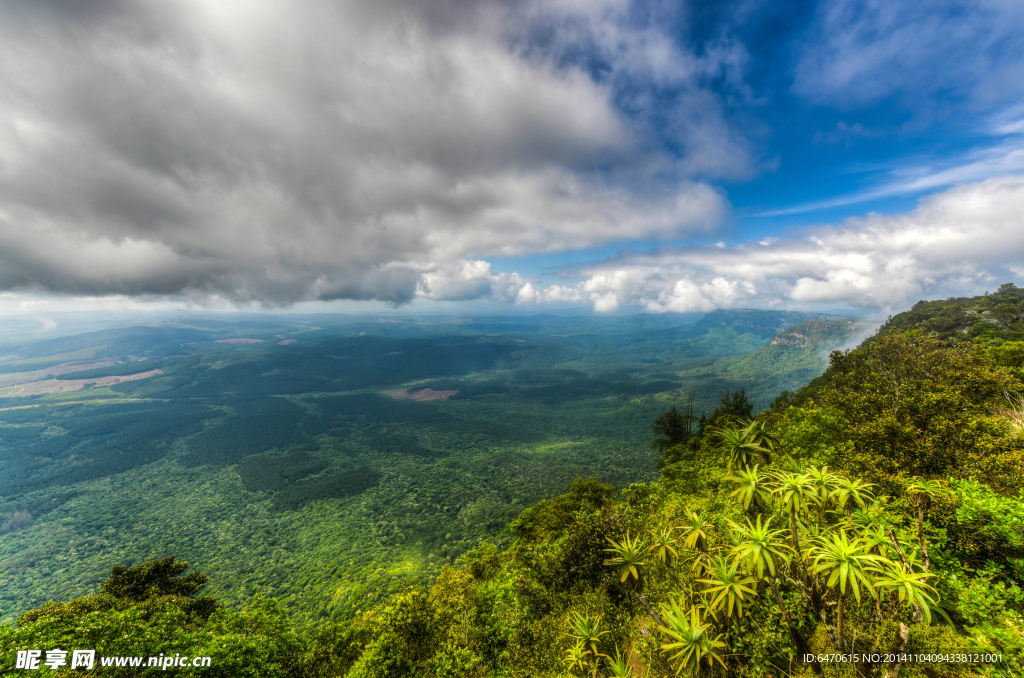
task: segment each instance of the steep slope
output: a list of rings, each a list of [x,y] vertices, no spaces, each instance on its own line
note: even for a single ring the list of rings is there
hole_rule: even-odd
[[[865,340],[862,345],[869,346],[880,338],[893,334],[916,331],[949,344],[968,342],[987,347],[997,347],[1008,341],[1024,341],[1024,290],[1006,282],[994,293],[971,297],[953,297],[945,300],[919,301],[909,310],[888,318],[875,335]],[[831,373],[827,370],[812,379],[794,393],[782,393],[772,406],[776,409],[803,404],[831,381]]]

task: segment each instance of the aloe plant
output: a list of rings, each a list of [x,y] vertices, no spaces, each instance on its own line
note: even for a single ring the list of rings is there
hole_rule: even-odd
[[[896,595],[899,602],[913,606],[916,618],[923,621],[927,624],[931,624],[933,610],[937,611],[949,620],[947,614],[938,607],[938,602],[932,596],[936,591],[927,581],[936,575],[925,572],[915,574],[906,563],[897,563],[886,569],[881,577],[876,580],[875,585],[879,588]]]
[[[709,610],[717,611],[726,608],[726,617],[731,617],[735,606],[737,616],[742,617],[743,611],[743,604],[747,596],[756,597],[757,593],[750,585],[755,582],[754,578],[738,571],[738,563],[734,561],[731,565],[722,556],[716,556],[711,562],[706,578],[697,581],[709,585],[705,592],[710,598],[708,605]]]
[[[724,669],[726,665],[716,651],[725,647],[725,643],[721,642],[721,635],[712,638],[709,632],[713,624],[702,621],[698,608],[693,607],[687,612],[675,601],[670,601],[660,607],[666,622],[658,627],[671,641],[660,646],[664,653],[676,652],[670,659],[677,663],[676,675],[684,671],[692,675],[697,672],[702,662],[706,661],[710,668],[716,660]]]
[[[715,430],[714,434],[719,440],[719,447],[728,459],[728,468],[748,469],[756,455],[767,464],[771,464],[771,454],[777,444],[776,439],[767,432],[764,422],[749,422],[745,427],[729,426]]]
[[[771,529],[772,517],[763,522],[760,515],[753,524],[748,518],[745,527],[730,522],[738,541],[732,552],[733,557],[749,573],[755,576],[758,580],[767,579],[769,583],[774,599],[782,614],[795,645],[801,655],[807,653],[806,643],[785,605],[777,584],[778,570],[792,559],[792,548],[783,543],[784,529]]]
[[[650,605],[643,593],[643,582],[640,568],[645,564],[643,559],[647,552],[647,543],[640,537],[632,538],[627,534],[620,542],[607,538],[612,547],[604,549],[605,552],[612,553],[612,557],[603,560],[604,565],[617,568],[621,583],[625,583],[631,578],[634,583],[634,590],[644,608],[656,623],[663,624],[662,620]]]
[[[653,556],[656,560],[664,565],[677,587],[684,588],[672,565],[672,561],[678,557],[674,532],[676,528],[652,529],[648,534],[651,540],[651,545],[648,550],[649,555]]]
[[[840,478],[832,492],[832,497],[835,501],[838,508],[845,511],[848,524],[852,530],[854,525],[853,510],[866,506],[873,496],[871,489],[874,485],[870,483],[866,483],[856,479],[852,480],[845,478]]]
[[[592,658],[582,642],[577,642],[574,646],[567,651],[563,661],[568,667],[570,671],[576,669],[585,672],[591,669]]]
[[[811,479],[806,474],[787,472],[780,472],[775,475],[775,485],[772,492],[777,498],[782,509],[788,514],[793,550],[798,557],[800,577],[806,595],[809,588],[808,576],[801,557],[802,553],[798,517],[804,513],[811,506],[815,505],[817,496],[816,489]]]
[[[744,510],[749,510],[752,506],[756,509],[766,507],[769,501],[770,491],[767,486],[767,479],[759,470],[759,466],[755,464],[752,468],[738,470],[730,475],[726,476],[726,480],[733,482],[736,488],[730,494],[743,506]]]
[[[888,561],[871,553],[863,540],[855,538],[851,540],[845,532],[820,538],[812,549],[813,564],[811,569],[816,573],[823,573],[827,575],[827,586],[839,588],[837,607],[837,644],[840,652],[844,651],[844,631],[843,627],[844,599],[848,587],[859,603],[863,589],[874,594],[874,585],[871,574],[879,570],[879,565]]]
[[[699,513],[695,511],[691,511],[686,514],[682,525],[678,527],[683,533],[683,546],[688,549],[697,551],[698,556],[695,565],[698,569],[704,568],[708,565],[707,542],[707,536],[712,526],[703,513]]]
[[[596,657],[605,656],[600,653],[598,647],[601,637],[609,632],[600,630],[600,618],[593,619],[586,614],[575,612],[570,621],[570,633],[577,642],[582,644],[590,654]]]
[[[615,648],[615,655],[607,657],[607,664],[612,678],[632,678],[633,675],[632,668],[629,663],[628,656],[623,656],[617,645]]]

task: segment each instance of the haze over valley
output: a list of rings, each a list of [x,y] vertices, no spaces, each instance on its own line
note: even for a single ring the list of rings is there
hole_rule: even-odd
[[[595,477],[620,487],[658,477],[650,426],[663,411],[693,396],[695,411],[712,410],[724,393],[743,388],[760,410],[785,389],[795,390],[822,371],[829,351],[852,340],[856,322],[847,317],[789,312],[719,311],[704,315],[444,317],[314,316],[199,317],[109,329],[5,346],[0,369],[0,573],[0,610],[7,621],[48,599],[83,594],[105,577],[112,564],[133,564],[172,553],[203,565],[219,598],[241,605],[257,591],[279,597],[297,617],[348,616],[409,581],[424,581],[485,538],[508,539],[507,523],[532,502],[565,491],[576,477]]]

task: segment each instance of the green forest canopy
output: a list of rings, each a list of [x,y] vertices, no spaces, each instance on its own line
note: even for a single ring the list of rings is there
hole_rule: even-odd
[[[458,676],[837,675],[888,676],[1019,675],[1024,668],[1024,409],[1024,344],[1014,336],[1019,320],[1007,313],[1001,337],[900,326],[900,319],[857,350],[833,353],[827,374],[803,392],[785,397],[751,420],[741,393],[731,391],[701,427],[678,427],[679,410],[654,424],[663,454],[661,479],[616,490],[595,480],[576,480],[570,493],[535,503],[509,525],[515,541],[504,551],[486,542],[446,568],[430,587],[410,587],[350,620],[325,622],[299,633],[272,602],[259,598],[239,613],[206,602],[194,610],[200,576],[181,588],[167,583],[169,567],[154,568],[166,582],[129,597],[147,575],[116,570],[98,594],[34,610],[0,629],[0,645],[12,648],[72,646],[86,636],[101,654],[147,654],[184,649],[214,657],[211,669],[183,669],[179,675],[354,676]],[[856,654],[856,660],[839,663],[803,659],[828,653]],[[905,657],[900,663],[871,660],[891,652]],[[1016,298],[1013,288],[998,294]]]

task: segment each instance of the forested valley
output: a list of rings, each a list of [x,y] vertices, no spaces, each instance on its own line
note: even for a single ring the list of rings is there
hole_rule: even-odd
[[[104,403],[73,402],[60,411],[5,401],[3,478],[20,496],[4,495],[3,576],[27,591],[41,589],[39,551],[94,520],[94,529],[77,543],[92,569],[75,594],[53,597],[0,626],[0,648],[90,647],[107,656],[182,652],[213,657],[208,669],[178,669],[179,675],[363,677],[418,676],[924,676],[1021,675],[1024,658],[1024,292],[1006,284],[991,296],[919,303],[851,350],[832,352],[823,375],[815,360],[850,337],[849,319],[714,315],[658,334],[647,327],[627,341],[592,340],[586,354],[550,356],[571,343],[511,335],[453,340],[389,337],[396,357],[415,347],[446,367],[424,372],[421,360],[388,364],[387,378],[366,374],[368,359],[353,370],[300,369],[308,353],[272,364],[256,349],[160,358],[170,365],[159,377],[88,389]],[[244,565],[188,537],[165,543],[116,524],[121,508],[89,518],[79,511],[138,488],[133,510],[172,501],[171,473],[196,483],[181,528],[218,516],[225,541],[246,547]],[[353,538],[350,555],[340,556],[329,531],[355,526],[372,515],[378,522]],[[147,559],[110,563],[117,532],[151,552]],[[231,533],[230,515],[241,506],[258,512],[259,533]],[[285,522],[304,515],[306,559],[301,565]],[[356,335],[332,354],[343,361],[370,344]],[[277,369],[290,374],[286,394],[258,377]],[[729,336],[734,348],[717,355],[699,342]],[[63,427],[55,416],[81,416],[89,406],[103,413]],[[212,467],[234,482],[229,491],[204,476]],[[79,554],[74,550],[48,572],[70,572]],[[104,669],[104,675],[148,675],[158,670]],[[222,509],[229,496],[261,498]],[[132,422],[151,420],[153,433],[137,433]],[[275,547],[291,554],[282,562],[263,549]],[[299,591],[262,584],[286,580]],[[395,556],[389,572],[380,554]]]
[[[723,390],[743,388],[763,407],[780,391],[819,374],[828,348],[849,340],[851,319],[781,312],[721,311],[692,316],[449,318],[292,316],[178,319],[7,346],[0,367],[0,617],[7,622],[51,599],[65,599],[92,591],[114,564],[133,565],[169,554],[202,564],[216,598],[238,608],[258,592],[278,599],[297,623],[346,618],[414,582],[425,583],[485,538],[505,545],[508,522],[533,502],[565,492],[576,477],[595,475],[620,487],[657,476],[646,424],[687,391],[698,407],[712,408]]]

